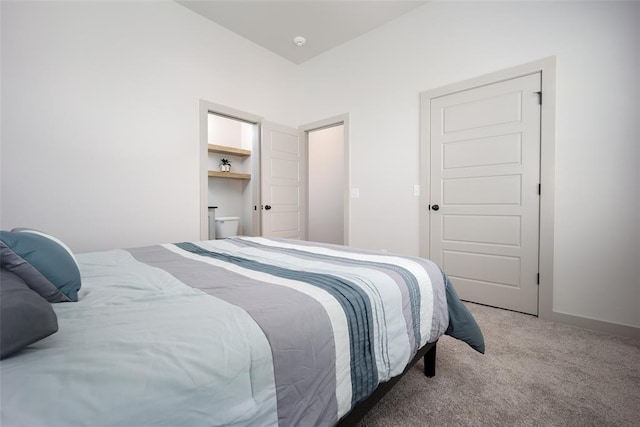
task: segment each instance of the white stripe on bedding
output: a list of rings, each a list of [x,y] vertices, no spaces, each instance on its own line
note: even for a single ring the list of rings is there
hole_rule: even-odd
[[[336,396],[338,407],[338,419],[346,414],[351,408],[352,391],[350,361],[351,356],[350,351],[348,324],[344,311],[336,299],[327,292],[317,287],[293,280],[281,278],[265,273],[259,272],[221,261],[191,253],[171,244],[166,244],[161,246],[184,257],[228,270],[252,279],[283,286],[299,291],[311,297],[323,306],[329,317],[333,330],[336,353]],[[201,247],[207,250],[214,250],[219,251],[221,241],[199,242]]]

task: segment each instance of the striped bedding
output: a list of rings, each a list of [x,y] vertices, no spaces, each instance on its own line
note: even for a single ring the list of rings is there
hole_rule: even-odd
[[[401,373],[419,349],[451,329],[445,279],[436,265],[427,260],[316,243],[260,238],[241,237],[224,240],[182,243],[78,255],[83,283],[78,304],[54,304],[60,331],[36,344],[25,353],[2,362],[2,425],[28,426],[41,425],[108,426],[125,425],[254,426],[332,426],[383,382]]]

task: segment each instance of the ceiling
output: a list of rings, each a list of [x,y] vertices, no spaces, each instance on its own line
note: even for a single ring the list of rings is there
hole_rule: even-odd
[[[404,1],[400,0],[372,1],[319,1],[299,0],[277,1],[263,0],[259,1],[175,0],[176,2],[234,32],[295,63],[300,64],[318,55],[374,29],[428,2],[426,1]],[[292,42],[295,36],[303,36],[306,40],[306,44],[298,47]]]

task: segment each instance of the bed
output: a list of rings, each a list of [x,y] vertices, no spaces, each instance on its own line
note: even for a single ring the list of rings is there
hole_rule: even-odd
[[[354,424],[419,357],[426,357],[425,374],[434,375],[436,342],[444,333],[465,341],[477,351],[485,352],[481,331],[438,266],[428,260],[310,242],[254,237],[241,237],[211,241],[179,243],[74,255],[58,240],[43,233],[22,229],[1,233],[0,246],[2,253],[3,285],[19,279],[51,306],[57,326],[18,350],[12,349],[0,363],[0,424],[4,426],[277,426],[325,426]],[[3,346],[10,328],[3,289],[2,326]],[[60,257],[50,263],[53,248]],[[23,320],[20,325],[45,323]]]

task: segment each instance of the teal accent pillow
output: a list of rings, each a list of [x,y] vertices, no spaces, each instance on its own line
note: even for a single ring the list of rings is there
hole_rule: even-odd
[[[45,233],[28,229],[15,229],[10,232],[6,231],[0,231],[0,261],[1,267],[12,272],[24,280],[29,287],[51,303],[77,301],[81,282],[79,268],[74,256],[67,246],[59,240]]]
[[[57,318],[51,304],[31,289],[21,278],[7,270],[0,268],[0,359],[10,356],[24,348],[54,333],[58,330]]]

